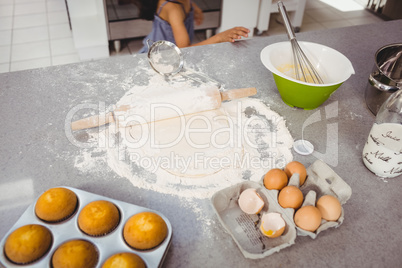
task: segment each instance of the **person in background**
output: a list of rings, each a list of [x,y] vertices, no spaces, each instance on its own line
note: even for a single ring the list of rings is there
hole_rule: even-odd
[[[147,52],[146,40],[149,39],[153,41],[166,40],[176,44],[179,48],[225,42],[232,42],[243,37],[248,37],[249,29],[242,27],[236,27],[217,34],[201,42],[192,45],[192,43],[194,36],[194,23],[200,25],[203,20],[203,12],[197,5],[190,0],[133,0],[140,10],[140,18],[153,21],[152,30],[150,34],[146,36],[143,42],[144,46],[139,52],[142,53]]]

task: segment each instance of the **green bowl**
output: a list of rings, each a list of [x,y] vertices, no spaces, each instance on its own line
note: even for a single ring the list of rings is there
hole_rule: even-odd
[[[280,42],[265,47],[261,52],[261,60],[265,67],[272,72],[275,82],[282,100],[289,106],[302,108],[306,110],[311,110],[317,108],[327,100],[354,72],[352,64],[343,54],[331,48],[319,44],[307,42],[299,42],[301,47],[324,81],[324,84],[317,84],[304,82],[297,80],[287,73],[282,72],[285,68],[289,69],[293,61],[291,43],[289,42]]]
[[[292,107],[297,107],[302,108],[306,110],[311,110],[317,108],[329,98],[333,92],[340,87],[342,83],[337,84],[328,86],[320,87],[315,87],[308,85],[303,84],[292,81],[272,73],[279,92],[283,101],[288,105]]]

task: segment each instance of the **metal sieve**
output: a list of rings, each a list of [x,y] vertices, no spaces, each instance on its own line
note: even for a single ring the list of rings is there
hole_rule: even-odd
[[[162,75],[166,76],[170,76],[176,74],[182,70],[184,63],[183,55],[179,48],[173,43],[168,41],[163,40],[154,42],[148,38],[147,42],[148,50],[148,59],[151,66],[156,72]]]
[[[174,43],[167,41],[163,40],[155,42],[149,39],[147,40],[148,52],[148,59],[151,66],[156,72],[170,79],[177,79],[177,77],[173,78],[171,77],[180,72],[180,76],[185,79],[190,79],[198,83],[214,83],[219,89],[222,85],[217,81],[205,75],[195,71],[191,70],[185,70],[184,65],[184,57],[181,51]]]

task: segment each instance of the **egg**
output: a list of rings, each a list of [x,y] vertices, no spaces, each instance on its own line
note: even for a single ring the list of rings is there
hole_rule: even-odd
[[[291,161],[293,162],[289,162],[285,167],[284,170],[288,177],[289,178],[294,174],[296,173],[299,174],[300,180],[300,186],[304,184],[305,181],[307,176],[307,172],[305,166],[301,163],[297,161]]]
[[[319,209],[314,206],[309,205],[301,208],[295,213],[294,220],[295,224],[300,228],[307,231],[313,232],[317,230],[321,223],[321,214],[319,210]]]
[[[270,190],[280,190],[285,187],[288,183],[288,178],[286,174],[283,170],[275,168],[267,172],[265,176],[264,175],[263,183],[266,188]]]
[[[328,221],[337,221],[341,215],[342,211],[342,207],[340,201],[335,197],[331,195],[324,195],[317,200],[316,206],[319,210],[322,216],[322,218]]]
[[[278,199],[278,203],[284,208],[291,208],[295,209],[299,208],[302,204],[303,200],[303,194],[299,188],[295,186],[291,185],[285,187],[279,192]]]
[[[261,197],[254,188],[249,188],[245,190],[240,194],[238,201],[239,206],[242,211],[248,214],[257,214],[261,211],[265,204],[262,198]]]
[[[286,225],[286,223],[282,217],[280,213],[275,212],[272,212],[268,213],[264,213],[261,219],[260,232],[261,230],[262,234],[270,238],[274,238],[278,237],[282,235],[285,229]]]

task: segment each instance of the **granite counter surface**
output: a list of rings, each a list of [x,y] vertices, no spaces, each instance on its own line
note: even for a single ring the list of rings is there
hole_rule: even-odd
[[[259,38],[233,43],[228,43],[182,49],[187,63],[224,84],[226,88],[257,87],[260,99],[285,118],[289,129],[294,139],[304,138],[314,142],[316,152],[309,156],[294,155],[295,159],[309,165],[319,158],[328,163],[352,188],[352,198],[344,205],[345,221],[339,228],[321,233],[315,240],[308,237],[298,237],[294,245],[266,258],[255,260],[245,259],[230,235],[223,230],[213,210],[209,199],[199,199],[196,203],[197,212],[181,198],[135,187],[126,179],[120,177],[105,165],[103,171],[87,173],[76,170],[74,160],[81,150],[66,138],[65,128],[68,124],[65,119],[69,111],[81,104],[97,104],[102,101],[107,106],[116,103],[128,88],[120,86],[124,80],[127,87],[142,82],[144,78],[141,72],[133,72],[138,65],[149,67],[145,55],[125,56],[61,66],[0,74],[0,216],[0,237],[3,237],[29,205],[46,189],[62,184],[160,211],[170,219],[173,227],[173,239],[163,267],[402,267],[402,236],[401,232],[402,210],[402,178],[382,180],[366,169],[361,158],[363,147],[375,118],[365,105],[364,94],[368,77],[374,65],[374,54],[381,46],[402,41],[402,20],[366,25],[296,34],[298,40],[315,42],[334,48],[349,58],[356,72],[318,109],[306,111],[287,106],[282,102],[272,76],[260,61],[260,51],[269,44],[287,40],[287,35]]]

